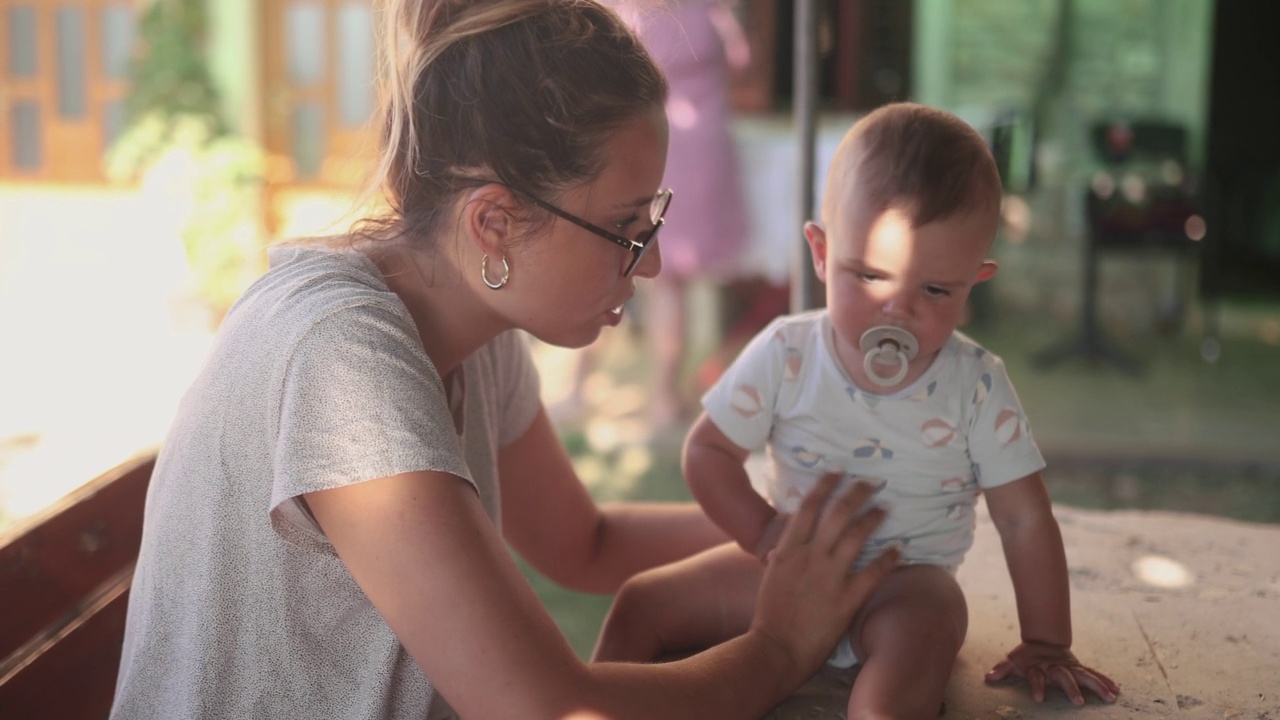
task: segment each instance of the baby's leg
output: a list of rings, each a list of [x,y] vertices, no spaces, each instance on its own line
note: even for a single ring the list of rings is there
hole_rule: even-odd
[[[957,582],[946,570],[931,565],[912,565],[897,569],[886,578],[856,617],[851,632],[855,652],[863,664],[852,689],[848,707],[848,718],[936,718],[941,705],[945,688],[967,631],[967,606]]]
[[[639,573],[628,580],[618,592],[605,620],[592,657],[592,661],[653,661],[667,654],[709,647],[746,632],[750,625],[763,568],[759,560],[741,550],[736,544],[727,543],[674,563]]]

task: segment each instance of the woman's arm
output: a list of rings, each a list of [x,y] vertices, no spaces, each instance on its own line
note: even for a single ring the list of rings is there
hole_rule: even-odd
[[[836,484],[824,481],[801,506],[766,569],[755,620],[747,634],[687,659],[662,665],[618,664],[587,665],[578,660],[530,588],[484,513],[472,488],[459,478],[439,473],[415,471],[306,495],[307,504],[343,562],[431,681],[464,717],[473,718],[647,718],[757,718],[812,674],[872,589],[897,559],[888,554],[867,570],[852,576],[847,569],[879,519],[874,512],[855,522],[852,518],[870,493],[864,486],[828,502]]]
[[[694,503],[620,503],[597,506],[578,478],[568,456],[545,412],[541,411],[523,436],[499,452],[504,537],[520,555],[553,581],[579,591],[611,593],[636,572],[687,557],[728,539]]]

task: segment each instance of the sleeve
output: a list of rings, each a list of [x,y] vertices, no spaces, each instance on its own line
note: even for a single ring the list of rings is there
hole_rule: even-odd
[[[303,494],[411,471],[432,470],[451,474],[473,483],[457,436],[440,377],[422,350],[415,331],[401,314],[380,305],[360,305],[329,312],[301,335],[285,368],[273,453],[271,515],[273,527],[289,542],[333,552],[330,545],[297,498]]]
[[[748,450],[755,450],[763,445],[772,431],[777,395],[784,377],[785,365],[788,357],[787,346],[782,330],[782,318],[769,325],[752,339],[721,377],[703,397],[702,404],[709,417],[722,432],[738,446]]]
[[[971,399],[973,410],[971,414],[968,441],[969,453],[980,487],[993,488],[1019,479],[1044,468],[1045,462],[1031,434],[1027,418],[1001,360],[988,354],[983,362]]]
[[[526,335],[517,331],[510,331],[499,336],[495,341],[496,357],[499,365],[497,376],[501,384],[499,396],[501,420],[498,437],[499,447],[505,447],[519,438],[528,430],[541,406],[540,379],[530,353]]]

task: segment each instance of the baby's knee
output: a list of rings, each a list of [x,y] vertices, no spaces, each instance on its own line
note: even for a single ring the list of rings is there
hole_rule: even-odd
[[[625,582],[616,594],[602,625],[593,659],[597,661],[652,661],[663,652],[664,619],[670,611],[669,591],[666,584],[642,573]]]
[[[937,611],[937,622],[946,629],[953,629],[958,644],[962,644],[967,634],[968,618],[967,602],[963,592],[953,574],[941,568],[930,566],[932,573],[929,593],[937,596],[934,605]]]
[[[953,576],[945,570],[934,566],[919,565],[901,568],[890,575],[856,621],[854,635],[866,643],[873,640],[869,636],[881,635],[887,638],[921,638],[945,652],[959,652],[967,634],[968,619],[967,604],[963,593]]]
[[[671,610],[674,600],[672,583],[666,581],[658,574],[651,572],[642,572],[627,580],[616,593],[606,619],[606,624],[616,632],[629,628],[644,628],[649,631]]]

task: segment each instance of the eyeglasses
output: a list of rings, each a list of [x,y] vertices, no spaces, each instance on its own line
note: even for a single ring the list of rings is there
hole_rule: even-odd
[[[672,189],[660,189],[649,204],[649,214],[652,227],[639,233],[633,240],[600,227],[568,212],[529,193],[496,180],[475,180],[470,182],[491,183],[501,185],[524,197],[537,206],[602,238],[629,250],[633,256],[622,273],[624,277],[630,276],[651,246],[658,231],[664,223],[664,217],[673,195]]]

